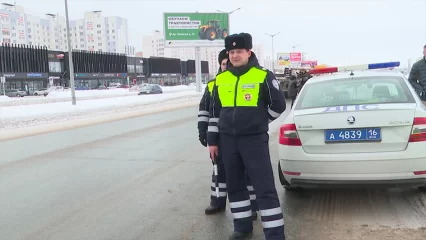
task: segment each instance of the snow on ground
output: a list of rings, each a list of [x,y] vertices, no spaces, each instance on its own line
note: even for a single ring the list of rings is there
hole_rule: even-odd
[[[0,129],[9,129],[36,125],[83,118],[118,113],[116,112],[134,111],[145,108],[154,107],[172,102],[180,101],[184,102],[191,101],[197,102],[201,97],[202,93],[198,93],[194,90],[190,91],[182,91],[171,93],[167,93],[155,95],[140,95],[105,99],[101,99],[78,101],[75,106],[68,102],[61,102],[41,104],[31,105],[26,105],[3,107],[0,108]]]
[[[41,96],[28,96],[21,98],[10,98],[6,96],[0,96],[0,107],[7,106],[31,105],[36,104],[52,103],[63,102],[67,102],[71,100],[71,93],[68,89],[68,91],[60,91],[50,92],[47,97]],[[130,92],[129,89],[117,88],[118,89],[100,90],[78,90],[74,92],[76,92],[77,102],[84,100],[103,99],[132,96],[137,96],[138,92]],[[193,85],[180,85],[178,86],[162,87],[164,93],[188,92],[195,91],[196,87]],[[203,85],[203,89],[204,89],[206,85]]]
[[[7,96],[3,95],[1,95],[0,98],[0,102],[8,102],[13,101],[13,99]]]

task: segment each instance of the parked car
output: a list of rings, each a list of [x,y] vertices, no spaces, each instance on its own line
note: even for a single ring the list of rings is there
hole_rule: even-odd
[[[140,88],[139,93],[138,95],[149,94],[161,94],[163,93],[162,89],[159,85],[155,84],[148,84],[150,85],[146,85]]]
[[[5,92],[5,95],[9,97],[23,97],[27,95],[26,91],[24,91],[17,89],[10,89]]]
[[[35,91],[34,91],[33,95],[36,96],[42,95],[47,96],[49,92],[48,89],[44,88],[43,89],[39,89]]]

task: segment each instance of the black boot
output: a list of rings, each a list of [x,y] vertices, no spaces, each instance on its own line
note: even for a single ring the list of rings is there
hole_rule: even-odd
[[[250,239],[252,236],[252,232],[244,232],[246,233],[238,232],[234,232],[230,235],[229,240],[243,240]]]
[[[255,221],[257,220],[257,212],[256,211],[252,211],[252,220]]]
[[[211,215],[221,212],[225,211],[225,208],[221,208],[213,206],[208,206],[205,210],[205,214],[207,215]]]

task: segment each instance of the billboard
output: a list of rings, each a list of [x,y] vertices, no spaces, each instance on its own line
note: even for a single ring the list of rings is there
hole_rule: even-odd
[[[301,62],[302,60],[302,53],[292,52],[293,53],[289,53],[290,57],[290,62]]]
[[[291,62],[290,61],[290,54],[288,53],[278,53],[277,60],[278,58],[278,64],[281,66],[290,66]]]
[[[229,33],[229,13],[164,13],[163,19],[164,23],[164,33],[165,47],[224,47],[224,39]]]
[[[302,61],[302,53],[294,52],[290,52],[292,53],[278,53],[277,60],[278,58],[278,64],[281,66],[299,66]]]
[[[317,60],[304,60],[306,61],[301,61],[301,67],[313,68],[318,65]]]

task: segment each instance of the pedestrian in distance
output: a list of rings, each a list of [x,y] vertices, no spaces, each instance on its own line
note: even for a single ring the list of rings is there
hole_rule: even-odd
[[[293,107],[295,99],[296,99],[297,93],[297,86],[298,82],[296,78],[296,76],[292,75],[290,78],[290,83],[288,89],[288,95],[291,99],[292,100],[291,104],[291,108]]]
[[[228,196],[234,221],[234,230],[228,239],[247,239],[252,236],[253,224],[251,219],[250,198],[247,188],[245,173],[246,171],[253,185],[266,240],[284,240],[284,220],[275,185],[269,150],[268,124],[280,116],[286,110],[286,103],[284,93],[279,90],[279,83],[272,72],[259,66],[258,60],[252,50],[252,36],[247,33],[228,35],[225,39],[225,47],[228,52],[229,58],[227,70],[217,75],[213,87],[207,139],[212,160],[217,158],[220,149],[221,159],[225,168]]]
[[[225,169],[221,160],[219,152],[219,156],[215,160],[217,167],[218,175],[212,174],[212,180],[210,202],[209,206],[205,210],[205,215],[210,215],[225,211],[226,207],[226,199],[227,195],[226,182]],[[211,79],[208,83],[201,100],[199,106],[198,120],[199,140],[203,146],[207,147],[207,133],[209,117],[209,113],[210,101],[215,79]],[[252,220],[257,220],[257,209],[256,196],[254,193],[253,187],[249,179],[247,179],[247,188],[250,193],[251,204],[252,214]],[[220,66],[218,73],[225,71],[227,66],[228,57],[226,48],[219,53],[218,59]],[[219,198],[216,194],[215,189],[215,183],[216,179],[219,183]]]
[[[422,59],[421,59],[415,63],[413,65],[410,72],[408,80],[418,95],[425,104],[426,98],[426,44],[423,48],[423,55]]]

